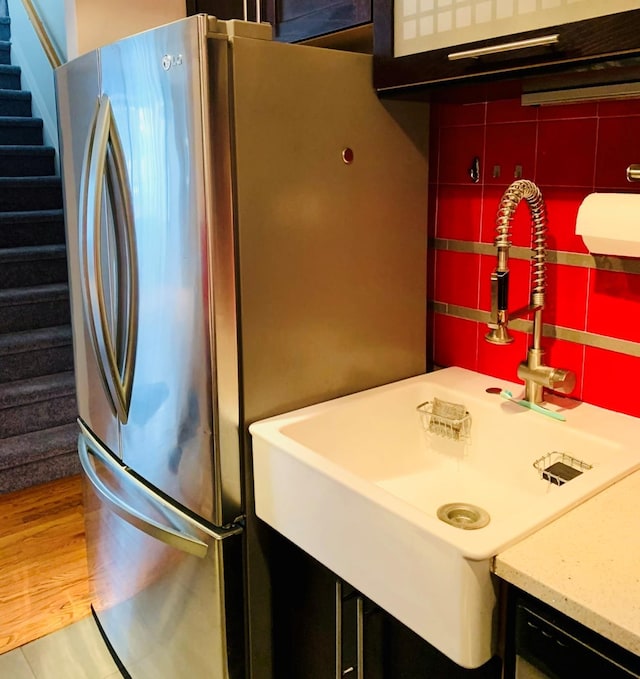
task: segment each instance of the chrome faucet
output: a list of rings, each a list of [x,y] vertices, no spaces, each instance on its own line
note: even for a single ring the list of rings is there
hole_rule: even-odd
[[[520,363],[517,372],[518,377],[525,382],[525,400],[537,405],[544,401],[544,387],[563,393],[569,393],[575,388],[575,374],[570,370],[553,368],[544,364],[544,351],[541,346],[543,326],[542,314],[545,302],[546,280],[545,266],[546,262],[546,209],[540,189],[532,181],[521,179],[512,183],[503,195],[498,209],[495,244],[497,251],[497,265],[491,276],[491,321],[488,325],[489,331],[485,337],[488,342],[495,344],[507,344],[513,341],[508,329],[509,318],[517,318],[533,313],[533,342],[527,353],[527,360]],[[516,208],[523,199],[527,202],[532,216],[532,250],[531,263],[532,283],[530,303],[512,312],[508,310],[509,259],[511,224]]]

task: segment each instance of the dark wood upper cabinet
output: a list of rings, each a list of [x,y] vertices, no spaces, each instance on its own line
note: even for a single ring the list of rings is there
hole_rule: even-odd
[[[298,42],[352,28],[371,22],[372,18],[372,7],[371,0],[263,0],[263,19],[271,23],[274,28],[274,39],[285,42]]]
[[[248,20],[255,21],[257,16],[256,7],[260,6],[260,19],[273,25],[274,39],[284,42],[300,42],[363,26],[372,22],[372,0],[249,0],[246,4]],[[213,15],[221,19],[243,19],[244,0],[186,0],[187,14],[205,13]],[[353,41],[347,39],[344,47],[338,44],[339,48],[350,49]],[[356,35],[353,40],[361,41],[360,35]]]
[[[609,71],[602,65],[625,66],[640,64],[640,0],[614,0],[610,3],[601,2],[595,11],[612,12],[621,8],[625,10],[592,18],[585,18],[567,22],[563,21],[549,25],[549,21],[558,20],[550,9],[540,10],[541,3],[529,0],[397,0],[401,12],[395,32],[401,37],[394,47],[394,0],[374,0],[374,86],[379,90],[405,89],[425,85],[520,78],[527,75],[553,74],[568,71],[600,71],[600,81],[606,82]],[[549,8],[558,7],[573,11],[595,6],[591,0],[580,0],[570,3],[565,0],[548,0],[542,5]],[[519,7],[532,10],[517,17]],[[507,21],[500,20],[500,12],[512,18]],[[468,26],[477,19],[480,33],[474,33],[478,26]]]

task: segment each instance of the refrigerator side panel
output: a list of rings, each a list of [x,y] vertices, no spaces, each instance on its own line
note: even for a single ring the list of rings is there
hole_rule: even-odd
[[[125,157],[130,186],[136,248],[138,335],[133,384],[128,421],[121,428],[124,462],[157,489],[204,518],[218,524],[219,505],[214,494],[214,457],[216,438],[209,336],[209,284],[206,252],[207,234],[204,169],[202,73],[204,17],[194,17],[112,44],[102,49],[101,68],[104,94],[109,98]]]
[[[81,250],[86,244],[84,230],[86,226],[82,203],[82,195],[84,188],[83,175],[87,170],[87,157],[88,141],[93,132],[100,88],[99,73],[99,52],[90,52],[56,70],[56,85],[65,213],[67,253],[69,276],[76,388],[79,415],[102,441],[115,453],[119,451],[118,436],[118,424],[101,376],[101,366],[96,354],[88,323],[85,295],[85,279],[81,264]]]
[[[377,98],[371,86],[371,58],[366,55],[237,38],[233,43],[239,252],[245,419],[249,421],[424,372],[426,365],[426,266],[427,176],[426,131],[420,144],[407,126],[409,117],[400,124]],[[428,123],[424,106],[415,119],[415,128],[426,130]]]

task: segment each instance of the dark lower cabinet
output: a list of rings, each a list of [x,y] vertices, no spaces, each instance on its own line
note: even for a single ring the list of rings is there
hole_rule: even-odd
[[[499,658],[494,658],[481,668],[470,670],[458,666],[410,630],[323,566],[281,536],[275,536],[273,543],[272,591],[274,652],[274,677],[292,679],[336,679],[341,676],[347,679],[500,679],[502,664]]]
[[[505,660],[505,679],[518,679],[531,676],[531,671],[522,668],[533,666],[537,676],[552,679],[575,679],[579,677],[596,677],[610,679],[631,679],[640,677],[640,658],[540,601],[515,588],[510,588],[508,614],[510,620],[507,625],[512,634]]]

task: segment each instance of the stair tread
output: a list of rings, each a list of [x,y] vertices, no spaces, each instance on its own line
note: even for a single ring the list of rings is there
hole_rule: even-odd
[[[18,90],[7,88],[0,88],[0,97],[14,98],[23,99],[31,99],[31,92],[27,90]]]
[[[46,245],[40,245],[24,246],[9,248],[0,248],[0,264],[12,262],[25,262],[38,261],[50,259],[60,259],[66,257],[66,246],[63,244],[50,244]]]
[[[0,154],[11,155],[25,155],[27,154],[36,155],[55,156],[55,149],[50,146],[46,146],[39,144],[22,144],[18,145],[14,144],[0,144]]]
[[[38,402],[75,394],[75,383],[73,370],[36,377],[0,384],[0,410]]]
[[[36,460],[50,458],[76,449],[78,433],[78,427],[75,421],[70,423],[54,427],[5,438],[0,440],[0,469],[7,469],[11,467],[30,463]]]
[[[17,73],[21,71],[21,70],[20,66],[18,66],[11,64],[0,64],[0,74],[5,73]]]
[[[61,185],[61,177],[45,175],[41,175],[39,176],[30,176],[22,177],[24,176],[12,177],[0,177],[0,184],[9,184],[13,183],[20,184],[27,184],[32,183],[36,184],[57,185]]]
[[[64,346],[72,343],[72,333],[70,325],[62,325],[30,330],[26,330],[0,334],[0,356],[15,353],[21,353],[46,347]]]
[[[0,115],[0,126],[10,126],[31,127],[42,127],[43,123],[42,118],[19,116],[4,116]]]
[[[45,209],[43,210],[7,211],[0,211],[0,225],[4,222],[16,222],[14,221],[24,222],[45,220],[61,219],[64,217],[64,213],[62,209]]]
[[[44,301],[54,299],[60,299],[68,296],[68,283],[54,283],[25,287],[0,289],[0,306],[4,305],[21,304],[30,301]]]

